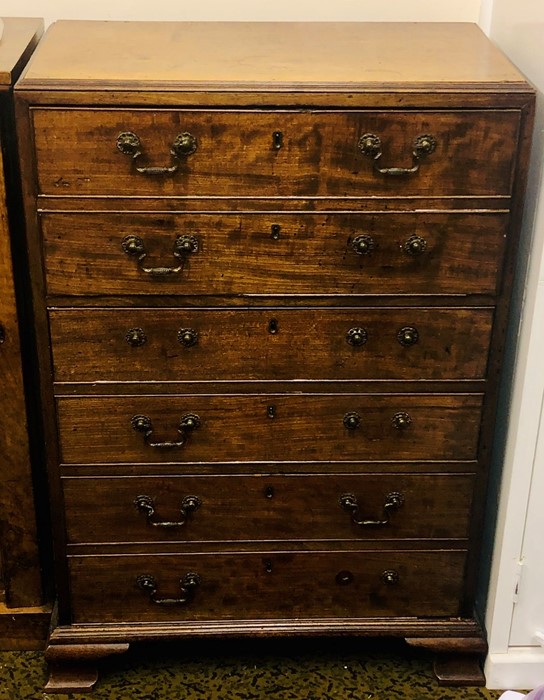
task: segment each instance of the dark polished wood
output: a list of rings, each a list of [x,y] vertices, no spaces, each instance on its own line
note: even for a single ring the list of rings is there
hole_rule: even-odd
[[[482,638],[471,639],[450,637],[438,638],[406,638],[407,643],[412,646],[426,649],[435,652],[434,671],[440,685],[451,686],[485,686],[485,676],[483,672],[483,658],[487,651],[487,644]]]
[[[0,604],[0,651],[43,650],[49,633],[51,616],[51,605],[41,606],[9,607],[5,604]]]
[[[295,214],[285,212],[242,214],[230,211],[219,214],[156,213],[149,214],[90,211],[41,215],[41,223],[48,274],[47,287],[49,295],[172,294],[281,294],[285,292],[303,294],[495,294],[499,282],[508,216],[492,210],[478,213],[397,212],[402,201],[396,201],[394,211],[383,210],[378,213],[345,213],[317,214],[305,211]],[[199,243],[199,252],[187,257],[179,274],[157,277],[142,272],[135,259],[127,256],[122,249],[122,241],[128,234],[142,237],[148,256],[146,263],[155,266],[173,266],[176,261],[172,254],[175,240],[180,235],[194,235]],[[371,237],[373,247],[367,255],[357,254],[352,245],[360,235]],[[414,236],[424,239],[425,249],[421,255],[411,255],[405,247]],[[286,207],[287,203],[275,200],[276,206]],[[93,202],[84,202],[80,206],[98,206]],[[221,199],[207,205],[220,206]],[[261,200],[253,206],[264,207]]]
[[[43,21],[35,19],[6,19],[0,47],[0,370],[3,414],[0,429],[0,598],[14,613],[8,618],[0,611],[0,629],[4,632],[5,648],[24,648],[25,640],[32,648],[37,642],[28,631],[28,623],[31,618],[43,633],[43,624],[35,609],[43,603],[42,580],[31,459],[32,450],[29,444],[29,412],[35,409],[29,389],[29,368],[23,365],[21,351],[26,360],[32,360],[31,335],[28,331],[30,323],[24,297],[25,261],[23,251],[23,230],[13,112],[13,85],[35,48],[43,29]],[[25,608],[33,610],[26,614]]]
[[[44,656],[48,662],[50,673],[48,681],[44,689],[46,693],[83,693],[91,691],[98,679],[98,672],[97,663],[100,659],[112,655],[125,653],[129,649],[129,644],[117,643],[119,644],[86,644],[65,646],[61,645],[49,645]]]
[[[260,394],[237,396],[148,396],[59,398],[57,402],[61,459],[65,464],[128,463],[155,463],[194,461],[289,461],[296,460],[329,461],[363,459],[399,460],[444,459],[472,459],[476,458],[482,395],[426,395],[276,395]],[[145,441],[143,433],[132,428],[132,418],[142,415],[150,417],[153,428],[152,439]],[[201,426],[181,435],[179,429],[181,419],[188,414],[197,414]],[[397,429],[393,423],[396,415],[406,413],[412,422],[404,429]],[[360,424],[354,429],[347,428],[344,422],[346,416],[353,413],[360,415]],[[151,447],[154,442],[184,442],[169,448]]]
[[[393,113],[351,112],[227,112],[168,110],[108,111],[49,109],[34,109],[33,113],[39,194],[161,196],[188,195],[196,196],[223,195],[311,197],[369,195],[381,196],[446,195],[509,195],[512,183],[514,154],[500,147],[504,140],[515,144],[519,129],[519,113],[511,111]],[[373,159],[363,155],[358,147],[359,139],[370,132],[384,140],[384,164],[388,167],[412,167],[413,140],[419,135],[430,134],[436,139],[436,150],[422,161],[417,177],[386,178],[373,172]],[[136,172],[132,157],[121,154],[116,145],[119,133],[134,132],[141,141],[147,167],[165,167],[171,164],[170,148],[178,134],[188,132],[198,141],[196,152],[179,160],[179,171],[171,176],[148,176]],[[273,134],[280,131],[285,144],[280,148],[274,147]]]
[[[398,551],[394,552],[367,551],[277,552],[193,554],[84,557],[72,556],[69,560],[74,623],[156,622],[172,620],[260,619],[289,618],[300,620],[307,618],[421,616],[453,617],[459,614],[459,596],[462,584],[465,551],[437,552]],[[151,575],[157,583],[157,600],[173,601],[182,598],[180,581],[191,571],[199,575],[200,582],[187,602],[151,603],[149,593],[138,585],[138,576]],[[394,582],[387,583],[388,571],[395,577]],[[96,589],[106,592],[98,599]]]
[[[315,475],[217,476],[149,477],[65,477],[63,481],[66,509],[68,543],[225,541],[234,540],[356,540],[392,540],[434,538],[466,539],[474,478],[471,474],[445,475],[382,474],[362,475],[356,473],[331,475],[326,473]],[[342,505],[342,498],[352,493],[358,501],[358,508],[354,513]],[[151,500],[155,512],[150,518],[137,500],[143,496]],[[199,506],[193,511],[182,504],[190,495],[198,498]],[[397,493],[399,505],[388,509],[384,504],[394,502]],[[376,521],[374,525],[357,522]],[[176,526],[163,524],[179,522]]]
[[[37,328],[41,339],[42,398],[46,407],[49,472],[55,511],[59,623],[50,636],[50,648],[65,645],[63,663],[76,658],[79,647],[195,635],[388,634],[432,641],[444,657],[438,675],[455,683],[477,680],[466,659],[481,653],[482,635],[473,610],[483,508],[502,352],[517,244],[534,98],[530,87],[473,26],[307,25],[252,25],[154,25],[149,28],[145,66],[133,48],[142,44],[140,24],[62,23],[55,24],[19,90],[19,123]],[[431,154],[414,153],[416,136],[437,142]],[[182,56],[195,43],[209,50],[197,63]],[[283,47],[285,62],[270,61],[270,44]],[[170,152],[179,133],[192,153]],[[122,133],[121,145],[139,138],[131,157],[117,147]],[[369,136],[380,137],[379,150],[365,154]],[[376,47],[390,46],[381,65],[375,65]]]
[[[91,382],[99,375],[103,381],[132,381],[136,375],[141,381],[359,379],[452,380],[485,378],[494,309],[419,308],[411,306],[399,309],[378,308],[332,309],[314,308],[293,310],[283,307],[263,310],[197,309],[129,309],[93,310],[57,309],[50,312],[55,382]]]

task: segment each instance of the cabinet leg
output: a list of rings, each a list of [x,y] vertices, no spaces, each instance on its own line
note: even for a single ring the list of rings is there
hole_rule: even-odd
[[[99,659],[116,654],[125,653],[129,647],[129,643],[124,644],[75,644],[71,645],[51,644],[46,648],[45,657],[49,665],[49,679],[44,690],[49,693],[63,693],[88,692],[92,690],[98,678],[97,663]]]
[[[485,678],[482,668],[483,657],[487,651],[487,644],[482,638],[474,637],[472,638],[407,638],[406,642],[412,646],[429,650],[435,653],[434,666],[434,672],[440,685],[447,686],[485,686]]]

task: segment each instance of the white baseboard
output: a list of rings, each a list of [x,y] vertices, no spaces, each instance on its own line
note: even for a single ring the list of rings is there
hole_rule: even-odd
[[[544,649],[540,647],[516,647],[511,649],[506,653],[489,653],[485,663],[486,687],[490,689],[509,689],[530,690],[544,683]]]

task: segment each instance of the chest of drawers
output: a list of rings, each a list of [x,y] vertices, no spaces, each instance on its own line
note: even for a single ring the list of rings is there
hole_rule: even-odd
[[[27,413],[34,414],[34,406],[26,401],[21,347],[25,352],[25,358],[29,359],[31,343],[28,314],[24,302],[24,242],[19,179],[17,175],[17,149],[14,120],[13,86],[34,49],[43,31],[43,21],[36,19],[7,18],[0,21],[0,373],[4,414],[0,428],[0,595],[0,648],[9,649],[35,643],[30,637],[26,620],[31,617],[42,634],[47,628],[47,614],[36,609],[42,602],[42,588],[31,462]]]
[[[125,650],[131,641],[196,635],[311,634],[395,635],[442,653],[436,671],[444,682],[482,682],[477,670],[459,672],[455,662],[486,650],[473,609],[488,466],[519,223],[533,100],[531,88],[471,25],[114,24],[60,22],[50,30],[17,90],[36,316],[41,340],[42,399],[48,408],[48,453],[57,557],[58,621],[46,650],[52,671],[50,691],[90,687],[97,678],[90,666],[100,656]]]

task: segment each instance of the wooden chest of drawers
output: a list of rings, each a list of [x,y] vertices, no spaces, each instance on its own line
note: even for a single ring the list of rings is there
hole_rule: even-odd
[[[20,183],[17,162],[17,148],[14,119],[13,86],[33,51],[43,31],[43,21],[36,19],[7,18],[0,21],[0,184],[0,372],[3,414],[0,430],[0,649],[23,648],[37,644],[33,639],[47,629],[47,616],[39,607],[43,600],[37,528],[33,494],[33,479],[27,415],[35,413],[33,405],[27,403],[21,347],[25,352],[25,359],[30,359],[31,337],[28,310],[24,304],[25,274],[24,236],[22,222]],[[33,623],[38,631],[36,635],[28,629]]]
[[[88,687],[97,677],[73,664],[124,650],[131,641],[197,635],[284,634],[392,634],[440,652],[480,653],[486,649],[473,609],[490,448],[517,241],[533,101],[532,90],[474,27],[461,25],[152,25],[60,22],[50,30],[18,89],[35,304],[41,338],[43,401],[49,408],[48,454],[56,541],[59,621],[50,638],[51,690]],[[443,682],[482,682],[477,670],[460,676],[451,657],[443,654],[436,670]]]

